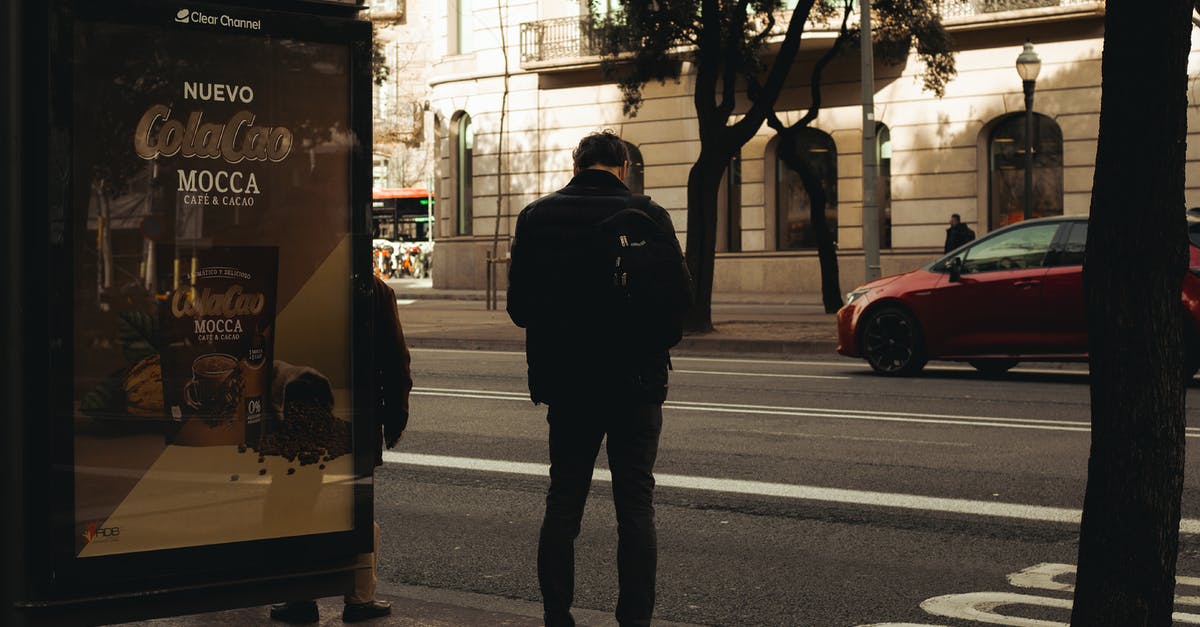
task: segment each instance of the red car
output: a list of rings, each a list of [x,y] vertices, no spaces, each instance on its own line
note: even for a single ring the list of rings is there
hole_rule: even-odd
[[[888,375],[910,375],[919,372],[929,359],[966,361],[983,372],[999,374],[1023,361],[1084,361],[1087,357],[1087,333],[1082,278],[1087,218],[1032,219],[990,233],[917,270],[873,281],[848,293],[845,306],[837,313],[840,355],[865,358],[876,372]],[[1191,272],[1185,275],[1183,291],[1189,337],[1199,337],[1200,301],[1200,223],[1189,224]],[[1194,372],[1200,353],[1189,356],[1189,367]]]

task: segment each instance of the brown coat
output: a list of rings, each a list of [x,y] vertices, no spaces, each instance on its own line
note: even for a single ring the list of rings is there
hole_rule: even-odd
[[[385,443],[391,449],[407,426],[409,414],[409,397],[413,384],[411,373],[411,356],[405,340],[394,293],[388,285],[378,277],[373,277],[373,305],[372,309],[375,331],[373,346],[374,379],[373,386],[377,393],[374,416],[376,425],[373,431],[378,442],[375,448],[377,452],[376,465],[383,464],[382,455]]]

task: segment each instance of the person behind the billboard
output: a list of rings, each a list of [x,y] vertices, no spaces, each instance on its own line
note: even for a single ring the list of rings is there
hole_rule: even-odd
[[[377,441],[375,466],[383,465],[383,447],[392,448],[400,441],[407,426],[409,410],[409,395],[413,385],[411,373],[411,356],[406,343],[397,307],[395,294],[380,277],[373,276],[373,299],[372,310],[376,331],[374,382],[378,400],[373,417],[376,423],[373,433]],[[388,615],[392,612],[390,602],[375,599],[377,580],[376,559],[379,549],[379,525],[374,523],[374,552],[360,555],[354,590],[344,597],[343,622],[357,622]],[[272,619],[291,624],[316,623],[319,619],[318,607],[313,600],[285,602],[271,607],[270,614]]]

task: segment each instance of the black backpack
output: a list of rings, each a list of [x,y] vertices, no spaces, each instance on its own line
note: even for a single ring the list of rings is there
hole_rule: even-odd
[[[650,200],[647,195],[631,195],[630,206],[599,222],[595,233],[597,248],[602,251],[610,272],[606,273],[607,285],[602,288],[604,307],[608,318],[614,323],[611,329],[617,341],[627,348],[649,352],[666,350],[680,342],[684,317],[691,302],[690,277],[674,233],[668,231],[646,213]]]

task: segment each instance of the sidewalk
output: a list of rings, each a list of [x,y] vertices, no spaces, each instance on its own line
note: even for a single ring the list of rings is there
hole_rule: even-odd
[[[713,317],[715,333],[688,336],[673,350],[673,354],[698,356],[737,353],[765,354],[779,357],[834,354],[837,340],[835,315],[825,313],[817,295],[799,296],[764,294],[719,295],[714,296]],[[511,323],[505,312],[502,293],[499,311],[486,311],[484,291],[474,290],[436,290],[412,281],[389,281],[402,305],[400,313],[409,345],[418,348],[524,351],[524,331]]]
[[[484,626],[538,627],[543,625],[541,603],[503,597],[414,586],[387,584],[381,581],[377,593],[378,598],[391,601],[393,610],[390,616],[358,623],[366,627],[439,627]],[[123,624],[129,627],[205,627],[215,625],[223,627],[254,627],[273,626],[286,627],[284,623],[272,622],[268,616],[269,609],[265,606],[186,616],[160,619]],[[578,624],[593,627],[618,627],[612,613],[584,609],[572,609]],[[319,600],[320,627],[341,625],[342,600],[339,596]],[[683,624],[655,620],[655,625],[666,627],[696,627]]]

